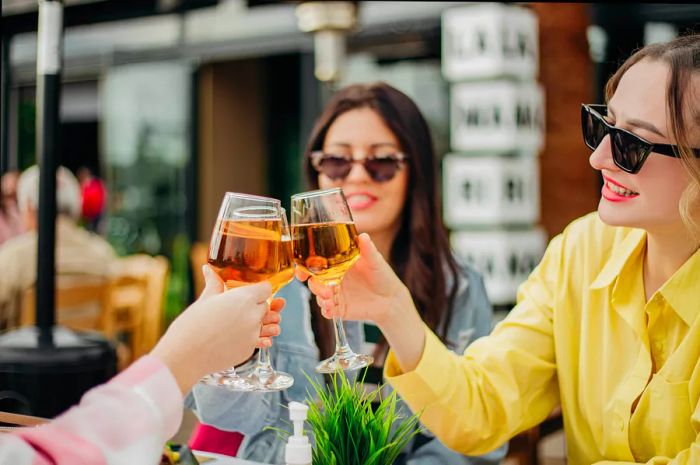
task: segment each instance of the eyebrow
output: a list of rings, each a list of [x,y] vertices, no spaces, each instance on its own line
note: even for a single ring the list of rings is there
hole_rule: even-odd
[[[370,148],[374,149],[385,146],[396,148],[397,147],[395,143],[389,142],[378,142],[380,143],[375,143],[370,145]],[[352,147],[352,144],[345,142],[332,142],[327,145],[339,146],[348,148]]]
[[[657,127],[650,123],[642,120],[636,119],[630,119],[626,121],[628,125],[643,129],[651,132],[656,134],[664,138],[668,137],[660,131]],[[615,118],[615,113],[612,107],[608,103],[608,113]]]
[[[664,138],[667,138],[661,131],[652,124],[641,120],[633,119],[626,121],[632,126],[645,129],[658,135]]]

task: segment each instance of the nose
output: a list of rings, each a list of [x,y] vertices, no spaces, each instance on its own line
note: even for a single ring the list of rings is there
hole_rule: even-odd
[[[611,171],[615,171],[618,170],[617,166],[614,164],[612,156],[612,149],[609,135],[606,135],[598,146],[589,157],[589,162],[592,167],[600,172],[604,169]]]
[[[350,171],[345,181],[348,182],[354,182],[358,183],[372,181],[364,167],[363,162],[366,156],[359,154],[355,154],[354,157],[355,162],[353,163]]]

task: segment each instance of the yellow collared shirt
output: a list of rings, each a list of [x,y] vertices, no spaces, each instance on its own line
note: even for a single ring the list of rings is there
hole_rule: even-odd
[[[471,456],[494,449],[518,433],[542,422],[557,404],[562,406],[569,464],[576,465],[611,462],[700,465],[700,250],[696,253],[646,302],[642,272],[647,236],[643,230],[606,226],[595,212],[576,221],[550,243],[542,261],[518,291],[518,304],[490,335],[474,342],[460,357],[447,350],[426,326],[426,347],[416,370],[403,374],[392,352],[384,365],[387,379],[414,411],[423,411],[422,421],[446,446]]]

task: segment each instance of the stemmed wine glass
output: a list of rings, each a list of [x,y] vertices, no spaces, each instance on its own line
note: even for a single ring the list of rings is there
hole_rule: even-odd
[[[334,305],[342,309],[345,304],[340,288],[345,273],[359,257],[359,248],[357,240],[357,231],[344,195],[340,188],[331,188],[292,195],[291,208],[292,238],[295,263],[303,269],[332,288]],[[336,349],[334,355],[318,364],[315,370],[321,373],[332,373],[344,370],[354,370],[370,365],[373,361],[372,356],[354,353],[347,341],[342,319],[333,318],[336,341]]]
[[[229,192],[224,196],[212,235],[208,258],[208,263],[224,282],[226,290],[263,281],[269,281],[273,288],[273,294],[292,279],[293,273],[290,258],[289,244],[285,246],[284,238],[289,236],[286,218],[277,199]],[[260,349],[257,363],[250,376],[244,378],[237,375],[233,367],[223,371],[207,375],[202,382],[236,391],[264,391],[285,389],[293,384],[293,378],[285,373],[277,372],[270,366],[268,349]]]
[[[271,364],[269,352],[269,348],[265,347],[259,350],[257,362],[251,373],[243,378],[247,382],[253,386],[253,390],[260,392],[269,392],[287,389],[293,385],[294,381],[293,377],[287,373],[274,370]],[[280,207],[279,225],[280,237],[278,244],[278,272],[268,280],[272,286],[272,295],[268,300],[268,307],[271,303],[273,295],[294,279],[294,272],[291,239],[285,209]]]

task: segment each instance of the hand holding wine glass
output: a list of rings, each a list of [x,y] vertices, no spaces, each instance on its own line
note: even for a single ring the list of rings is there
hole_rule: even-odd
[[[199,298],[176,318],[150,353],[161,359],[172,371],[183,393],[187,393],[195,382],[204,374],[224,369],[232,364],[238,364],[249,358],[255,346],[270,346],[270,337],[279,333],[279,313],[284,305],[284,300],[280,298],[274,299],[269,309],[267,302],[271,294],[271,286],[264,282],[225,292],[222,280],[205,264],[203,270],[206,286]]]
[[[341,308],[335,305],[333,299],[333,288],[321,279],[312,275],[299,266],[296,271],[297,278],[301,281],[308,280],[310,289],[315,296],[324,317],[329,318],[341,318],[345,320],[372,321],[378,325],[389,317],[388,312],[394,303],[408,290],[381,255],[367,233],[358,235],[359,257],[352,267],[345,273],[342,284],[341,292],[346,305]]]

